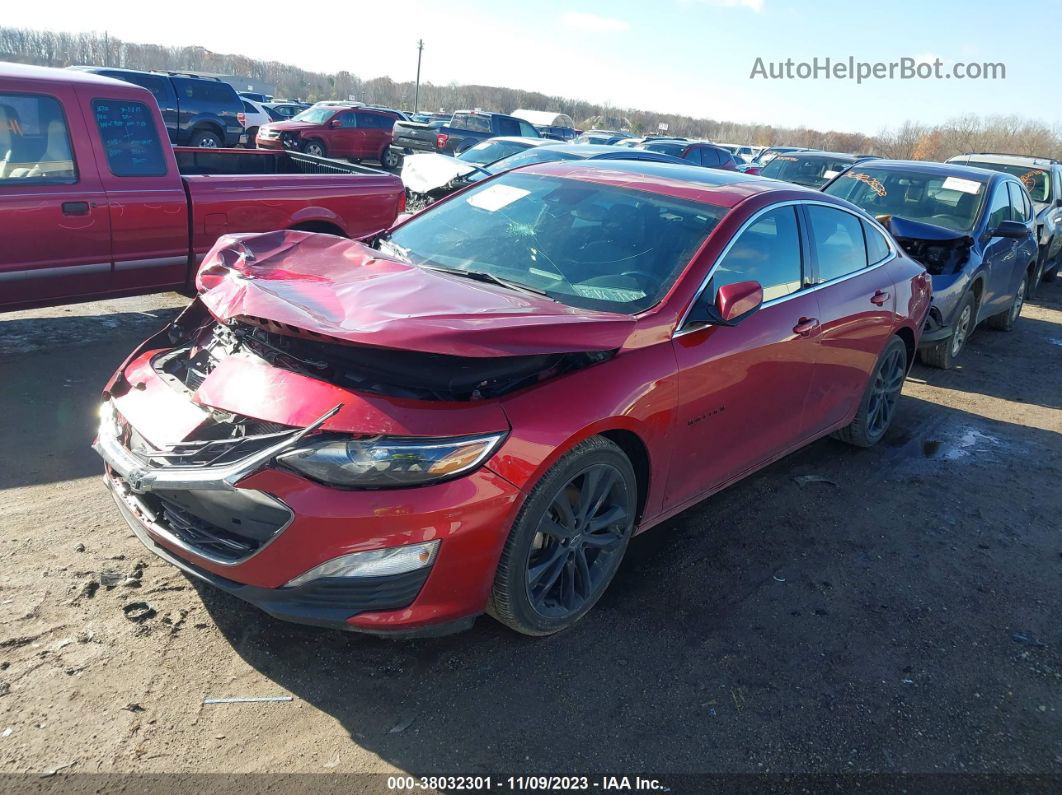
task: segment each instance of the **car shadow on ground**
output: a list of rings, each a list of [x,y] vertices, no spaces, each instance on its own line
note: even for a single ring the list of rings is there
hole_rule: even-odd
[[[888,437],[876,449],[860,450],[826,439],[803,449],[636,539],[614,584],[590,615],[569,632],[543,639],[521,638],[484,616],[469,632],[435,640],[391,641],[287,625],[207,586],[196,585],[206,607],[236,652],[261,673],[341,724],[355,743],[410,774],[491,773],[778,771],[834,772],[959,770],[960,762],[986,770],[1057,771],[1056,738],[1062,729],[1059,713],[1031,711],[1028,705],[1056,703],[1050,672],[1062,664],[1057,646],[1030,647],[1014,642],[1019,630],[1031,637],[1058,637],[1057,576],[1058,537],[1048,503],[1024,484],[1029,467],[1062,471],[1062,446],[1056,433],[988,419],[908,396]],[[972,502],[946,487],[949,479],[975,477],[988,483]],[[793,481],[799,473],[824,479],[802,487]]]
[[[102,463],[90,446],[96,433],[100,392],[110,375],[142,340],[154,334],[177,314],[178,309],[159,309],[152,312],[114,313],[84,316],[9,319],[0,314],[0,381],[3,385],[3,418],[0,422],[0,489],[63,481],[102,473]],[[28,456],[26,451],[41,451]]]

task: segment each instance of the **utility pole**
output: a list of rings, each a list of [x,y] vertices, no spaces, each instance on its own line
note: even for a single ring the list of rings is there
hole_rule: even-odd
[[[424,43],[422,39],[419,39],[417,43],[418,53],[418,57],[416,81],[414,110],[415,114],[419,109],[419,93],[421,64],[421,60]]]

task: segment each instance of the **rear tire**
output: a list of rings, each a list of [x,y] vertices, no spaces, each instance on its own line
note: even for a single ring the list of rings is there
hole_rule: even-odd
[[[1058,276],[1059,268],[1059,260],[1062,259],[1062,252],[1058,256],[1057,254],[1055,260],[1049,267],[1045,265],[1045,269],[1041,281],[1044,282],[1054,282]]]
[[[616,573],[633,531],[637,506],[637,481],[631,462],[616,444],[598,435],[582,442],[564,456],[534,485],[511,529],[498,564],[487,609],[494,618],[519,633],[535,636],[549,635],[571,627],[597,603]]]
[[[327,157],[327,151],[323,142],[315,139],[311,139],[303,143],[301,147],[302,152],[309,155],[319,157]]]
[[[897,404],[908,370],[908,358],[906,345],[902,339],[894,336],[890,339],[881,355],[869,380],[858,410],[852,423],[833,434],[835,438],[858,447],[870,447],[876,444],[887,432],[894,418]]]
[[[257,148],[256,139],[258,131],[258,127],[253,127],[246,130],[247,141],[244,148],[253,149]]]
[[[390,149],[390,147],[386,147],[383,151],[380,158],[381,166],[387,169],[394,169],[398,167],[401,159],[397,153]]]
[[[976,325],[976,299],[972,293],[967,293],[962,300],[960,307],[956,314],[956,324],[951,336],[938,342],[927,345],[919,350],[919,357],[924,364],[941,369],[952,369],[965,346]]]
[[[194,130],[190,138],[189,145],[193,147],[206,148],[221,148],[223,143],[221,137],[217,134],[209,130]]]
[[[1008,332],[1012,331],[1024,305],[1028,280],[1027,274],[1022,279],[1008,309],[988,318],[987,325],[992,329]]]

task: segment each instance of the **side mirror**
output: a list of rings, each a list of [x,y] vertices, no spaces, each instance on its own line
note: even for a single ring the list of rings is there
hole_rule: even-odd
[[[338,128],[342,127],[342,122],[338,119],[334,119],[329,122],[329,127],[334,128]]]
[[[759,309],[763,302],[763,289],[758,281],[745,281],[724,285],[717,290],[714,304],[700,304],[690,316],[690,321],[725,326],[736,326],[747,317]]]
[[[1012,220],[1007,220],[1001,222],[992,232],[992,237],[999,237],[1017,239],[1023,239],[1029,235],[1030,231],[1024,223]]]

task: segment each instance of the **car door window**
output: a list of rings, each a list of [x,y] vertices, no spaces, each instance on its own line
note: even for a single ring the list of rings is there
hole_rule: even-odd
[[[684,154],[682,159],[686,160],[695,165],[700,165],[703,163],[702,156],[702,150],[697,147],[690,147],[690,149]]]
[[[867,264],[867,252],[860,219],[848,212],[819,205],[807,205],[806,210],[809,222],[809,232],[816,257],[816,282],[821,283],[845,276],[865,268]]]
[[[36,94],[0,94],[0,187],[16,184],[72,184],[77,182],[77,173],[71,147],[69,133],[61,105],[54,97]]]
[[[991,200],[988,209],[988,222],[987,227],[990,233],[994,231],[1002,221],[1010,220],[1011,214],[1011,209],[1009,196],[1007,188],[1005,184],[1001,184],[996,187],[992,194]]]
[[[518,122],[519,126],[519,135],[526,137],[540,137],[537,130],[529,123],[522,120]]]
[[[1007,183],[1010,194],[1011,219],[1017,221],[1024,222],[1028,220],[1025,210],[1025,206],[1023,198],[1023,192],[1017,183],[1011,182]]]
[[[708,291],[708,299],[714,301],[716,291],[723,285],[752,280],[759,282],[763,289],[765,302],[799,291],[803,284],[801,247],[795,207],[791,205],[768,210],[740,233],[714,271]]]
[[[863,221],[863,230],[866,242],[867,256],[868,263],[871,265],[877,264],[885,259],[892,253],[888,243],[883,235],[874,227],[870,223]]]
[[[360,127],[361,125],[357,114],[353,112],[347,112],[339,115],[340,126],[347,129]]]
[[[92,104],[95,118],[111,173],[119,177],[161,176],[167,173],[163,152],[156,130],[154,116],[145,104],[127,100],[95,99]]]

